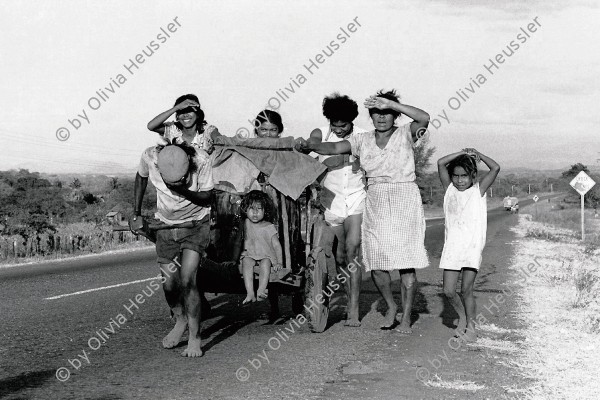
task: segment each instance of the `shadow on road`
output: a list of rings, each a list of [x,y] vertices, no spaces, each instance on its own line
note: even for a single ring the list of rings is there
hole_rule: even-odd
[[[49,370],[37,371],[24,373],[17,376],[0,380],[0,398],[12,394],[16,393],[24,389],[38,388],[44,385],[47,381],[55,376],[56,370],[53,369]]]

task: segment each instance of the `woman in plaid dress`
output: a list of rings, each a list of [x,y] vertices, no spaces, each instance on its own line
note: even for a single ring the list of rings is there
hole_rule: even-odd
[[[387,92],[381,91],[367,99],[364,104],[368,108],[375,130],[352,135],[349,139],[333,143],[303,144],[307,149],[322,154],[352,154],[359,158],[367,178],[367,195],[362,227],[362,245],[363,261],[366,271],[371,271],[373,280],[388,306],[384,324],[380,329],[389,330],[399,326],[397,330],[404,333],[411,333],[410,317],[416,289],[416,269],[427,268],[428,260],[424,245],[425,223],[420,193],[415,181],[415,169],[413,145],[425,131],[429,122],[429,115],[420,109],[400,103],[394,90]],[[391,290],[390,270],[399,270],[401,279],[401,293],[403,312],[401,322],[396,320],[397,306]],[[397,127],[394,122],[402,113],[413,119],[411,123]]]

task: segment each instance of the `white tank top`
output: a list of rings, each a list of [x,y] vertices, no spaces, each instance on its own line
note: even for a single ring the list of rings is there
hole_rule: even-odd
[[[337,196],[347,197],[357,192],[365,191],[365,182],[364,173],[358,163],[358,159],[352,155],[319,155],[318,160],[321,162],[331,157],[344,157],[344,163],[343,167],[330,170],[323,181],[323,185],[330,190]],[[340,138],[332,132],[329,125],[321,128],[323,142],[339,142],[346,139]],[[354,126],[353,131],[351,135],[357,132],[366,132],[366,130]]]

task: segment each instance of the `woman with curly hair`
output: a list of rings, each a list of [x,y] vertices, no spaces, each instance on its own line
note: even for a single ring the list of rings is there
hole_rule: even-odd
[[[350,154],[348,155],[320,155],[318,160],[328,167],[328,171],[322,181],[321,204],[325,209],[324,218],[332,227],[337,239],[336,256],[337,267],[348,272],[350,279],[346,281],[347,309],[347,316],[344,326],[357,327],[361,325],[359,319],[359,297],[362,278],[362,272],[360,267],[348,269],[349,264],[357,265],[355,260],[359,255],[361,239],[361,227],[366,195],[364,174],[356,157]],[[355,127],[353,122],[358,115],[358,104],[348,96],[334,93],[324,98],[322,106],[323,114],[328,121],[328,125],[315,129],[311,132],[309,142],[314,143],[334,143],[346,140],[353,134],[357,132],[365,132],[367,130]]]

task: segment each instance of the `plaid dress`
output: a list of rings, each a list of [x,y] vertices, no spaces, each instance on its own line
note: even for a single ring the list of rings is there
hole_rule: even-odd
[[[362,247],[363,261],[366,271],[376,270],[421,269],[429,266],[424,241],[426,227],[420,192],[415,182],[413,142],[409,124],[397,128],[384,149],[380,149],[376,143],[374,131],[354,134],[349,138],[353,155],[359,157],[361,165],[366,172],[368,188],[362,227]]]
[[[418,187],[413,181],[404,183],[381,183],[369,186],[367,193],[366,206],[363,216],[362,235],[362,243],[363,261],[366,271],[374,270],[419,269],[429,266],[424,241],[426,228],[421,198]]]

